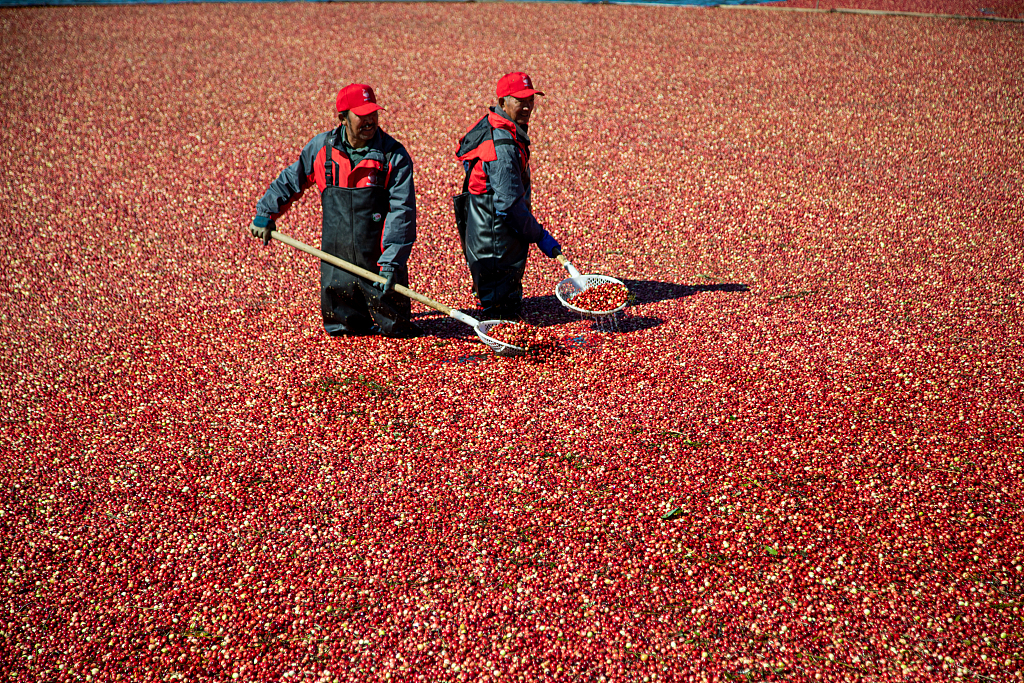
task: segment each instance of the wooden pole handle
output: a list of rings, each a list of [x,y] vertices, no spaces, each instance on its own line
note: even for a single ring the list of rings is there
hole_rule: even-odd
[[[362,268],[292,238],[278,231],[271,231],[271,238],[314,256],[334,266],[363,278],[376,282],[382,283],[387,281],[378,274]],[[442,313],[453,317],[453,309],[418,293],[402,285],[395,285],[394,290],[406,296]]]

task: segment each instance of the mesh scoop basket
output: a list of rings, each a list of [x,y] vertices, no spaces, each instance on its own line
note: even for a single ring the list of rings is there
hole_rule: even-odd
[[[572,300],[584,290],[602,284],[616,284],[626,287],[621,281],[611,277],[594,274],[566,278],[559,282],[555,290],[556,296],[563,306],[585,317],[591,318],[600,323],[607,321],[617,322],[619,315],[626,307],[625,303],[610,311],[593,311],[581,308],[572,304]]]
[[[492,328],[498,325],[510,321],[496,320],[487,320],[478,323],[474,328],[477,335],[480,340],[491,348],[497,355],[508,356],[525,355],[525,349],[521,347],[506,343],[492,337],[488,334]]]

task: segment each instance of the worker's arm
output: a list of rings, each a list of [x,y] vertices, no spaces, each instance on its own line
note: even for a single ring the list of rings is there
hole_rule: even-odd
[[[416,236],[416,223],[417,219],[412,159],[404,148],[400,145],[390,154],[390,173],[387,186],[389,198],[389,208],[382,234],[382,256],[377,260],[382,273],[405,268]]]
[[[535,243],[549,257],[553,257],[560,253],[558,244],[533,215],[530,207],[528,194],[522,180],[522,164],[518,146],[509,144],[495,144],[496,160],[488,163],[487,172],[491,187],[494,192],[494,205],[496,213],[506,221],[525,241]],[[496,130],[496,141],[499,134]]]
[[[301,197],[305,190],[315,183],[314,165],[317,155],[323,147],[328,133],[321,133],[312,139],[304,148],[295,162],[283,170],[271,184],[257,205],[256,216],[272,223],[286,213],[292,203]],[[258,222],[254,220],[254,225]]]

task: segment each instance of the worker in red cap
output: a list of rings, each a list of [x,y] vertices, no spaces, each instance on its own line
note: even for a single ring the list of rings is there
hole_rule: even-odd
[[[531,206],[530,157],[529,125],[536,96],[545,94],[534,88],[528,74],[515,71],[500,78],[496,87],[497,103],[461,140],[457,155],[465,170],[463,193],[455,198],[455,214],[464,253],[472,278],[474,290],[484,310],[484,318],[509,320],[520,318],[522,299],[522,282],[530,244],[535,243],[546,256],[553,258],[561,254],[559,245],[534,217]]]
[[[341,89],[335,99],[340,125],[333,130],[318,134],[303,149],[297,161],[282,171],[258,203],[250,231],[266,243],[277,219],[314,183],[320,191],[322,210],[322,250],[386,278],[386,283],[373,283],[321,261],[321,309],[325,331],[332,336],[377,334],[395,337],[418,336],[419,330],[410,320],[410,300],[394,291],[395,284],[408,285],[407,261],[416,237],[416,213],[412,160],[404,147],[378,126],[379,106],[371,86],[353,83]]]

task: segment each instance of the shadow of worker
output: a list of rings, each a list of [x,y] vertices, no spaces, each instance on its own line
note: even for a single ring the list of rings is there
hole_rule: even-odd
[[[622,281],[630,291],[631,305],[646,304],[687,297],[704,292],[749,292],[749,286],[741,283],[723,283],[693,284],[689,285],[649,280],[638,280],[626,279]]]
[[[630,307],[642,304],[646,304],[684,298],[703,292],[719,291],[730,292],[745,292],[749,290],[747,284],[735,283],[724,283],[689,285],[649,280],[626,279],[622,281],[630,291],[629,306],[626,310],[627,314],[618,326],[619,332],[633,332],[653,328],[665,322],[662,318],[654,316],[640,316],[630,313]]]

